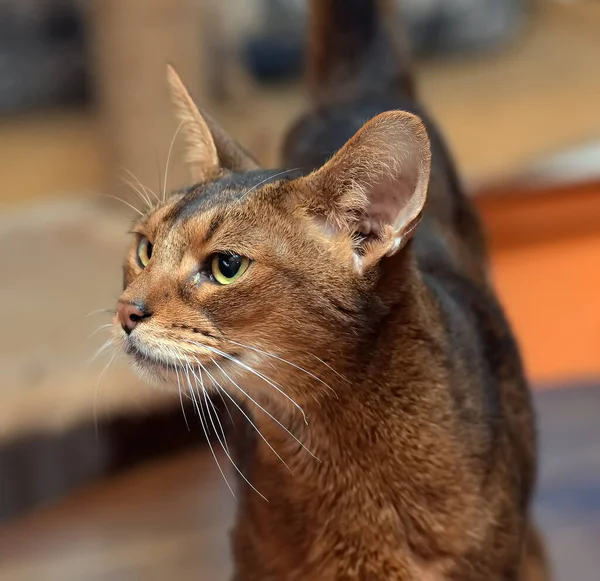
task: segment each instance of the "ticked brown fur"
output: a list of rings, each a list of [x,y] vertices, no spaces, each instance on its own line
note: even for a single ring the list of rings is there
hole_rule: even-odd
[[[204,429],[215,426],[206,392],[219,392],[235,411],[237,446],[228,453],[239,468],[238,511],[232,541],[236,581],[529,580],[546,578],[541,543],[533,531],[529,508],[536,475],[535,432],[530,400],[516,344],[487,279],[486,250],[478,219],[462,190],[442,140],[416,104],[404,66],[374,68],[378,62],[393,62],[394,52],[386,43],[377,2],[365,0],[314,0],[315,14],[323,19],[313,38],[313,78],[324,82],[316,107],[298,122],[288,136],[285,147],[287,166],[303,170],[286,172],[263,171],[211,121],[201,116],[173,70],[168,74],[192,154],[192,167],[198,183],[162,202],[135,225],[136,238],[125,266],[125,290],[119,302],[116,332],[142,372],[175,383],[195,402]],[[213,257],[226,253],[249,258],[248,270],[231,284],[218,284],[210,272]],[[365,61],[348,63],[343,60],[344,46],[352,46]],[[152,243],[152,257],[139,261],[145,239]],[[364,77],[374,82],[357,83],[354,73],[362,64]]]

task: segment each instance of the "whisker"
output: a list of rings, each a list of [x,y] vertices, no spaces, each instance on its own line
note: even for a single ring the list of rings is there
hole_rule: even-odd
[[[190,427],[187,419],[184,406],[180,380],[177,364],[172,364],[175,371],[177,379],[179,396],[182,412],[186,426],[188,431],[190,431]],[[169,367],[169,363],[167,363],[167,371]],[[175,358],[177,358],[177,353],[175,353]]]
[[[94,422],[95,436],[98,440],[98,427],[97,408],[97,404],[99,388],[101,382],[105,374],[110,366],[116,358],[119,353],[116,349],[115,351],[109,360],[101,371],[96,382],[94,390],[93,411]]]
[[[206,413],[202,404],[202,396],[200,393],[200,389],[197,382],[197,378],[190,364],[186,361],[186,372],[190,389],[194,403],[198,412],[202,417],[208,429],[208,425],[209,419],[216,437],[224,451],[224,452],[228,452],[228,447],[225,439],[223,430],[221,425],[221,429],[225,444],[223,442],[220,438],[210,412],[210,409],[206,405]],[[187,369],[190,370],[196,379],[196,384],[197,392],[193,387]],[[196,394],[198,399],[196,401]]]
[[[257,184],[252,187],[242,195],[242,199],[246,197],[253,191],[268,181],[275,178],[285,174],[300,170],[301,168],[293,168],[291,169],[285,170],[268,177],[261,181]]]
[[[231,423],[231,425],[235,427],[235,424],[233,418],[225,400],[223,397],[222,391],[226,393],[222,386],[218,386],[221,388],[219,390],[217,387],[217,392],[221,399],[230,419]],[[197,358],[195,358],[199,365],[202,367]],[[200,371],[200,375],[202,378],[201,369]],[[203,368],[205,372],[207,372],[208,373],[205,368]]]
[[[114,337],[109,339],[100,347],[89,361],[88,364],[89,365],[95,361],[106,349],[112,345],[115,339],[114,340]]]
[[[264,381],[284,397],[295,407],[299,410],[303,418],[305,424],[308,425],[308,421],[305,413],[302,407],[284,391],[282,387],[262,373],[254,369],[248,365],[224,352],[216,350],[217,354],[225,357],[244,369],[250,372]]]
[[[87,318],[94,315],[102,313],[103,314],[108,314],[115,315],[117,312],[113,309],[98,309],[91,311],[84,316],[84,318]]]
[[[201,425],[203,431],[210,450],[214,460],[227,486],[234,498],[237,498],[219,462],[216,454],[214,451],[207,428],[203,419],[203,413],[201,413],[201,407],[196,400],[195,396],[193,396],[194,405],[197,409],[198,415]],[[193,394],[193,389],[190,382],[188,374],[188,382],[191,394]]]
[[[124,167],[122,167],[123,171],[127,172],[137,183],[145,192],[148,192],[154,196],[158,203],[159,201],[160,203],[160,199],[156,193],[150,188],[141,183],[141,182],[131,171]]]
[[[292,471],[288,465],[268,441],[251,419],[225,389],[217,383],[215,383],[215,387],[220,388],[223,392],[233,403],[246,419],[265,443],[288,470],[292,473]],[[222,368],[213,358],[211,361],[229,380],[238,390],[243,391],[237,384]],[[215,381],[207,370],[205,369],[206,373]]]
[[[143,217],[144,213],[134,206],[128,202],[116,196],[109,194],[101,194],[102,196],[111,198],[121,202],[129,207],[139,214],[139,215]]]
[[[248,479],[239,468],[231,456],[228,450],[220,438],[213,421],[212,420],[212,415],[209,414],[210,419],[217,438],[224,452],[234,468],[240,475],[249,486],[262,498],[268,503],[268,500]],[[206,400],[206,393],[204,390],[205,398]],[[205,372],[207,370],[204,368]]]
[[[146,206],[149,207],[152,205],[150,200],[145,193],[142,192],[139,188],[126,178],[121,177],[123,178],[120,179],[133,191],[138,194]]]
[[[257,352],[266,356],[271,357],[303,372],[312,378],[321,383],[335,394],[333,388],[320,378],[304,368],[285,359],[277,355],[270,352],[265,351],[258,348],[247,345],[234,341],[230,339],[224,339],[231,343],[251,350]]]
[[[295,407],[300,411],[306,425],[308,425],[308,423],[305,412],[300,405],[296,402],[287,394],[283,390],[283,389],[263,374],[242,362],[234,358],[228,354],[210,346],[198,342],[188,341],[188,342],[205,348],[232,361],[243,368],[260,378],[272,387],[289,401]]]
[[[195,408],[199,418],[206,420],[199,393],[198,394],[198,400],[196,397],[196,392],[192,387],[190,378],[189,374],[190,366],[186,361],[186,366],[185,371],[188,383],[190,398],[192,400],[194,408]],[[208,427],[208,422],[206,424]]]
[[[349,380],[340,373],[330,365],[323,360],[317,356],[313,354],[309,354],[316,359],[321,363],[324,365],[339,377],[347,383],[350,383]]]
[[[157,189],[160,194],[161,189],[162,179],[162,178],[159,159],[158,153],[157,151],[155,155],[157,174],[158,181],[158,185]],[[166,201],[166,197],[163,193],[161,200],[162,204]]]
[[[210,413],[210,408],[208,408],[208,404],[210,404],[215,414],[215,417],[219,426],[223,440],[225,444],[225,449],[229,452],[229,447],[227,441],[224,429],[220,420],[218,412],[214,404],[211,400],[206,398],[206,391],[204,387],[204,382],[202,376],[202,371],[200,368],[199,371],[200,377],[197,376],[189,362],[186,362],[186,365],[189,369],[196,380],[196,386],[201,388],[207,404],[207,412],[210,418],[212,424],[212,417]],[[198,396],[200,397],[199,389],[198,391]],[[214,429],[214,423],[213,426]]]
[[[163,199],[166,199],[167,186],[168,180],[168,176],[171,156],[173,148],[176,138],[185,122],[183,120],[179,125],[171,141],[170,146],[168,152],[165,172],[163,188]]]
[[[225,454],[234,468],[251,488],[262,498],[268,503],[268,499],[257,490],[242,472],[236,464],[229,452],[226,442],[222,441],[217,430],[214,422],[210,413],[210,410],[207,405],[206,411],[214,431],[215,435]],[[209,426],[203,411],[202,412],[203,421],[201,418],[201,422],[204,428],[204,420],[206,422],[206,426]],[[192,393],[194,392],[188,373],[187,376],[188,380],[188,384]],[[230,487],[220,466],[219,467],[222,474],[225,479],[230,490],[235,498],[235,495]],[[203,387],[205,401],[208,402],[208,397]],[[216,456],[213,451],[213,456],[218,465],[218,463]],[[191,369],[188,362],[185,367]],[[205,430],[206,437],[208,438],[207,432]],[[209,439],[209,446],[212,448]],[[200,406],[200,410],[204,409]]]
[[[111,328],[113,327],[113,323],[110,323],[102,325],[93,331],[87,338],[87,340],[89,340],[101,331],[107,328]]]
[[[280,421],[261,405],[236,383],[235,385],[242,394],[275,422],[303,448],[314,458],[320,462],[317,456],[302,442]],[[248,369],[255,374],[259,373],[227,354],[215,349],[211,347],[205,346],[206,347],[236,364]],[[265,376],[259,375],[261,379],[266,380]],[[207,373],[209,372],[204,368]],[[293,400],[291,400],[294,404]]]
[[[220,440],[216,427],[213,421],[213,415],[210,410],[209,403],[214,412],[216,421],[219,425],[220,430],[223,441],[222,446],[224,451],[229,455],[229,448],[222,425],[219,419],[217,410],[214,405],[210,400],[206,391],[203,387],[202,390],[202,395],[204,399],[206,406],[206,410],[216,435],[218,440]]]

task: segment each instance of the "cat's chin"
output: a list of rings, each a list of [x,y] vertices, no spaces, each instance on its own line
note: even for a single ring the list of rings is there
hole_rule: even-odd
[[[174,348],[157,346],[154,350],[134,337],[125,338],[124,350],[129,357],[137,374],[147,383],[159,386],[171,385],[176,387],[186,397],[193,392],[228,393],[228,397],[244,397],[259,406],[285,403],[283,409],[287,409],[288,403],[298,407],[292,399],[276,382],[260,371],[261,357],[255,353],[242,353],[235,351],[216,355],[212,353],[207,356],[200,353],[191,354],[183,353],[178,357],[172,355]]]
[[[187,358],[177,358],[154,352],[146,348],[138,346],[135,341],[127,340],[124,346],[124,350],[129,357],[137,374],[145,381],[152,384],[186,382],[190,377],[190,381],[198,381],[202,375],[201,370],[210,377],[218,374],[219,366],[226,365],[227,361],[222,357],[214,358],[208,363],[199,361],[196,357],[196,363],[192,364]]]
[[[131,341],[127,341],[125,345],[125,351],[130,357],[137,368],[158,371],[165,373],[173,372],[177,365],[178,366],[183,364],[179,362],[170,358],[168,359],[154,354],[145,349],[141,349]]]
[[[129,356],[135,370],[140,377],[145,381],[149,383],[163,383],[170,380],[175,377],[178,364],[176,363],[171,364],[161,360],[152,357],[143,353],[132,347],[127,347],[126,351]]]

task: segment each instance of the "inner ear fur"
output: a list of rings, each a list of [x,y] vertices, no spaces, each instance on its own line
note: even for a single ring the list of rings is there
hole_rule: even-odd
[[[365,240],[363,255],[375,252],[380,256],[396,252],[410,237],[418,222],[425,203],[430,171],[431,158],[429,138],[422,122],[417,116],[401,111],[389,111],[379,115],[368,122],[322,167],[302,180],[303,201],[310,213],[325,219],[330,227],[357,235]]]

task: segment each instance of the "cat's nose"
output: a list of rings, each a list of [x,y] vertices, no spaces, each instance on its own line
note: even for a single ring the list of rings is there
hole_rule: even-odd
[[[119,301],[117,309],[117,315],[125,333],[130,334],[141,320],[145,319],[151,316],[151,313],[141,303],[127,302],[123,302]]]

